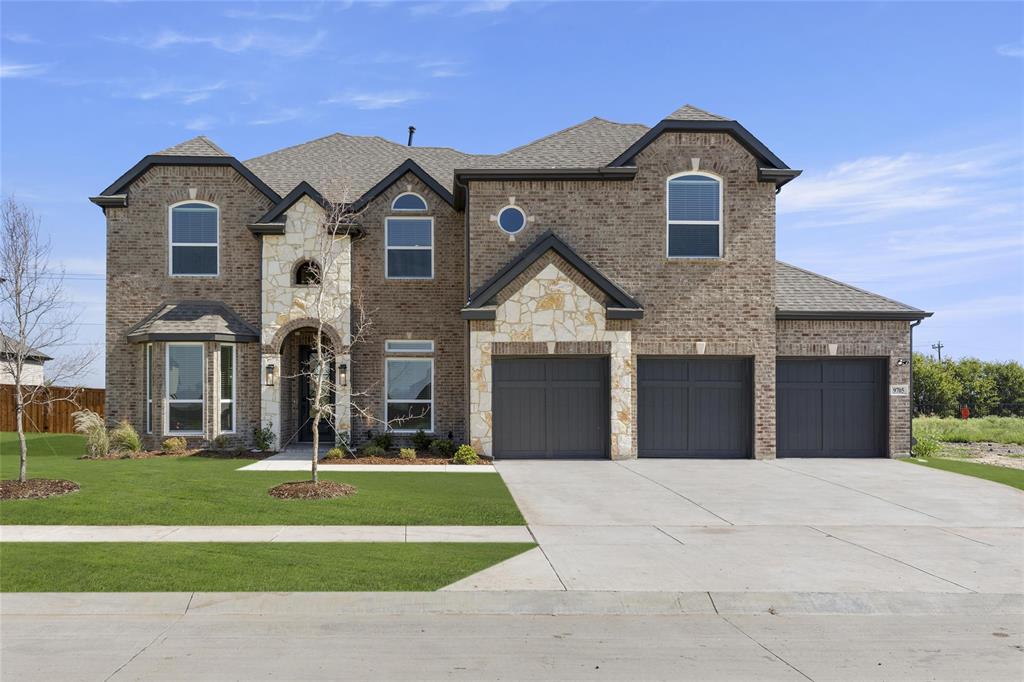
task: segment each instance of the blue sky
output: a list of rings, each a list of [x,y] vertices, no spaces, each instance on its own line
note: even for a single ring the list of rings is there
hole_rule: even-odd
[[[529,3],[525,2],[273,3],[1,3],[0,8],[0,185],[39,212],[69,275],[68,288],[82,310],[80,344],[103,342],[104,221],[100,210],[86,201],[143,156],[202,132],[241,160],[338,131],[404,140],[408,124],[417,125],[417,144],[452,146],[471,152],[499,152],[596,115],[621,122],[654,123],[685,102],[737,119],[803,175],[784,189],[778,203],[778,258],[936,312],[914,334],[918,351],[941,339],[948,355],[1024,360],[1024,28],[1024,5],[1017,3]],[[89,376],[89,385],[102,385],[102,357]]]

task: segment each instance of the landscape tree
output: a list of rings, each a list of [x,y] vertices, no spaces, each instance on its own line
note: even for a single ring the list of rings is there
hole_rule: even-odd
[[[50,388],[56,385],[68,385],[78,381],[95,359],[98,352],[92,349],[74,351],[77,340],[77,314],[65,294],[63,270],[54,267],[51,261],[51,243],[43,235],[40,222],[30,208],[11,197],[5,197],[0,205],[0,339],[4,346],[0,359],[0,366],[13,381],[17,430],[20,450],[19,482],[27,483],[27,444],[25,436],[26,409],[33,404],[44,404],[59,400],[74,401],[79,388],[73,386],[58,394],[51,393]],[[46,380],[41,384],[28,382],[27,366],[39,356],[53,356],[45,365]]]
[[[951,416],[957,411],[962,388],[951,368],[952,362],[948,360],[940,362],[933,358],[916,352],[913,357],[913,401],[915,415]]]

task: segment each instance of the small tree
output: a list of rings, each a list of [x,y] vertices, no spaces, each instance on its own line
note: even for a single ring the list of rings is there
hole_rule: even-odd
[[[16,422],[20,451],[19,481],[27,481],[27,450],[24,421],[27,407],[33,404],[45,404],[60,400],[75,401],[77,389],[65,391],[55,399],[48,389],[52,386],[76,382],[97,357],[95,349],[76,352],[67,350],[76,342],[77,317],[65,295],[63,284],[63,270],[54,269],[50,263],[51,251],[50,241],[42,236],[40,222],[29,207],[8,196],[0,206],[0,340],[4,347],[0,357],[0,365],[14,381]],[[41,384],[26,384],[26,366],[38,357],[50,355],[55,358],[46,364],[47,379]]]

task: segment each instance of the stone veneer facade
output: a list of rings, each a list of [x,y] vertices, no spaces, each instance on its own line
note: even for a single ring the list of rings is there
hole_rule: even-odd
[[[268,365],[274,365],[276,377],[273,386],[261,381],[261,423],[273,428],[279,440],[291,441],[299,428],[295,413],[300,398],[295,388],[299,366],[294,353],[286,354],[285,345],[291,336],[318,328],[318,320],[322,320],[335,354],[335,377],[339,376],[340,368],[351,364],[350,335],[352,292],[352,239],[347,235],[333,238],[327,237],[323,225],[326,211],[305,195],[286,211],[285,235],[264,235],[261,255],[262,291],[261,337],[263,375]],[[351,384],[347,381],[345,386],[338,385],[335,394],[335,428],[339,433],[351,430]],[[315,261],[322,269],[326,286],[318,304],[319,287],[296,284],[295,271],[305,261]]]

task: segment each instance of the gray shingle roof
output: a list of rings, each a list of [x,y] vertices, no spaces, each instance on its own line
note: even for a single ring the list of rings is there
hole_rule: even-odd
[[[156,153],[156,155],[165,156],[231,156],[229,154],[205,136],[199,135]]]
[[[17,350],[22,345],[13,340],[0,332],[0,356],[7,357],[15,355]],[[44,362],[52,359],[51,357],[32,347],[27,347],[24,356],[26,359]]]
[[[683,120],[687,121],[710,120],[731,120],[726,118],[699,108],[689,104],[686,104],[664,118],[667,120]]]
[[[244,321],[227,305],[218,301],[196,300],[187,300],[162,304],[143,320],[128,330],[127,337],[132,342],[180,340],[205,340],[235,342],[258,341],[260,332]]]
[[[852,315],[863,314],[867,317],[874,314],[885,316],[905,316],[910,319],[924,317],[930,314],[919,309],[783,262],[778,261],[776,265],[776,306],[779,313],[808,314],[819,313],[844,313]]]
[[[498,155],[483,158],[484,165],[478,166],[489,168],[593,168],[607,165],[646,132],[649,128],[640,124],[622,124],[595,117]]]

